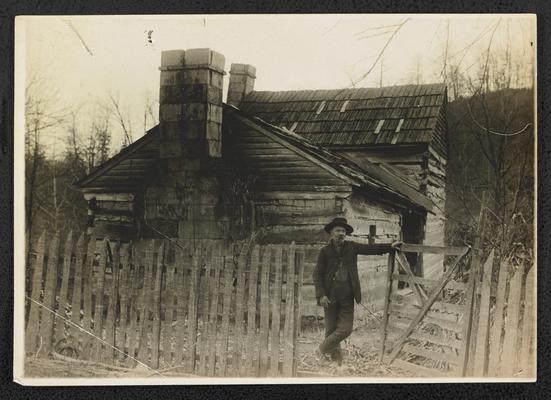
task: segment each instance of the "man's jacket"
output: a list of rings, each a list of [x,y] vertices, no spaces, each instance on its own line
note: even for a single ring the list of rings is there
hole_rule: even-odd
[[[321,249],[318,258],[316,267],[313,274],[316,296],[319,305],[319,299],[323,296],[329,296],[333,281],[340,262],[342,261],[344,267],[348,272],[353,292],[354,298],[358,304],[361,302],[361,288],[358,274],[357,259],[357,255],[380,255],[390,252],[392,248],[390,244],[362,244],[350,241],[344,241],[340,255],[331,242]]]

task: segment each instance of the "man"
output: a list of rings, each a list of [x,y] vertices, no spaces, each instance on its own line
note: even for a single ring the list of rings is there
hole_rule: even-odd
[[[339,343],[351,334],[353,325],[354,305],[354,300],[359,304],[361,300],[361,290],[357,265],[357,255],[382,255],[400,247],[403,242],[395,242],[391,244],[362,244],[351,241],[345,241],[345,236],[350,234],[354,231],[345,218],[335,218],[324,227],[325,231],[330,234],[330,242],[320,250],[313,277],[318,304],[324,307],[326,336],[319,348],[320,355],[329,356],[340,365],[342,364],[342,355]]]

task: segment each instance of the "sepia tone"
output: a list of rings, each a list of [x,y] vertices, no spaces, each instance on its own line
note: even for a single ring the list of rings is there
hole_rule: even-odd
[[[158,72],[158,99],[148,93],[138,119],[128,111],[129,101],[111,91],[94,106],[57,105],[47,79],[26,71],[23,143],[25,219],[24,285],[15,291],[24,303],[24,378],[275,378],[412,378],[493,378],[529,380],[535,379],[536,341],[534,165],[534,20],[528,16],[495,17],[472,29],[475,39],[454,43],[448,16],[441,16],[436,31],[443,31],[439,64],[430,80],[423,77],[418,59],[415,74],[391,83],[384,79],[384,57],[395,40],[421,16],[396,17],[391,25],[375,16],[365,16],[366,31],[353,31],[357,41],[383,36],[365,68],[345,84],[278,90],[277,81],[268,90],[256,88],[264,72],[246,59],[229,63],[217,47],[162,48],[158,52]],[[330,241],[328,223],[338,216],[354,228],[347,240],[366,245],[392,245],[386,253],[360,253],[357,262],[362,301],[354,308],[354,327],[342,342],[342,361],[320,356],[318,347],[328,333],[314,274],[320,269],[320,249]],[[87,54],[95,56],[79,29],[79,18],[65,20],[66,28],[75,35]],[[344,23],[337,17],[321,35],[325,40]],[[511,34],[511,25],[526,28],[528,41]],[[146,34],[144,47],[153,46],[154,30]],[[293,23],[292,17],[271,17],[271,21]],[[364,86],[365,80],[374,79],[375,86]],[[283,62],[267,54],[270,63]]]

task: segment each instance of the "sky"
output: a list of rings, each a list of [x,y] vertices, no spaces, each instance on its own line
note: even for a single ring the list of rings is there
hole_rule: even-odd
[[[51,92],[57,106],[78,109],[76,116],[81,136],[86,135],[99,103],[106,101],[108,93],[118,98],[124,111],[132,122],[135,140],[143,134],[143,114],[147,98],[158,99],[160,57],[163,50],[207,47],[225,55],[227,72],[232,62],[250,64],[257,68],[255,90],[327,89],[349,87],[354,84],[358,87],[373,87],[412,83],[429,83],[443,81],[443,60],[460,65],[461,70],[474,75],[480,59],[490,44],[493,52],[504,54],[507,48],[517,64],[527,66],[530,73],[533,69],[535,47],[535,17],[530,15],[392,15],[348,15],[247,15],[119,16],[84,16],[18,17],[16,21],[16,51],[21,53],[15,68],[25,79],[19,80],[17,90],[23,90],[32,76],[39,76],[44,85],[44,96]],[[54,151],[62,146],[66,128],[46,132],[43,139]],[[122,133],[112,120],[115,149],[122,143]],[[382,58],[376,63],[377,57],[386,45]],[[522,82],[530,82],[533,76],[529,74]],[[393,37],[394,29],[405,21]]]

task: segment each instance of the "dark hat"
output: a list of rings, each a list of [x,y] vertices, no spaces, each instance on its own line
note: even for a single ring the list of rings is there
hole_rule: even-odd
[[[347,235],[349,235],[353,232],[353,228],[349,225],[348,224],[346,219],[345,218],[337,217],[332,220],[329,224],[325,225],[324,230],[328,233],[330,233],[333,228],[337,226],[341,226],[341,227],[345,228]]]

